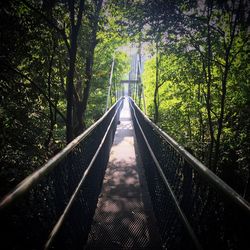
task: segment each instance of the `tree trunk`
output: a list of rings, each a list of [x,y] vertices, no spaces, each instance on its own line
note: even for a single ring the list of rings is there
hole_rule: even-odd
[[[230,63],[230,54],[233,43],[235,36],[236,28],[238,21],[239,16],[241,7],[240,3],[237,10],[236,16],[234,20],[231,24],[230,31],[231,29],[230,38],[228,45],[227,46],[225,42],[225,66],[222,78],[221,85],[221,89],[222,95],[221,93],[220,108],[220,112],[218,122],[218,131],[216,141],[215,149],[214,166],[217,167],[218,162],[220,153],[221,137],[223,130],[225,111],[225,105],[227,90],[227,82],[228,76],[230,69],[231,64],[232,66],[233,58]],[[231,14],[233,20],[234,13],[233,9]]]
[[[205,133],[205,131],[203,119],[203,115],[200,109],[201,108],[198,108],[199,122],[199,141],[200,145],[204,145]],[[198,102],[202,104],[203,106],[201,91],[201,85],[199,82],[198,89]],[[204,160],[204,155],[205,157],[204,151],[204,147],[202,146],[203,147],[199,150],[201,153],[201,158],[203,162]]]
[[[154,123],[157,123],[159,119],[159,45],[157,40],[156,42],[156,79],[155,83],[154,98],[154,110],[155,108],[154,117]]]
[[[209,128],[210,138],[209,150],[208,159],[208,167],[212,169],[215,169],[212,167],[212,163],[214,144],[215,139],[214,136],[214,130],[212,118],[211,113],[212,106],[211,99],[211,94],[212,74],[211,75],[212,61],[211,63],[212,58],[211,38],[210,21],[212,13],[212,5],[210,5],[208,10],[207,17],[207,48],[208,52],[207,53],[208,55],[206,61],[206,67],[203,61],[203,68],[204,76],[206,80],[207,89],[206,98],[206,107],[207,111]],[[206,72],[206,68],[207,66],[207,75]]]
[[[77,125],[75,130],[75,134],[78,135],[84,131],[86,127],[85,120],[84,122],[85,115],[86,109],[87,111],[87,106],[90,90],[92,75],[94,59],[94,53],[97,42],[96,36],[97,36],[98,25],[100,13],[102,6],[103,0],[99,0],[95,1],[95,11],[92,22],[93,22],[91,38],[90,39],[90,47],[88,55],[86,59],[85,72],[85,76],[86,78],[83,91],[83,97],[81,103],[75,107],[78,109],[76,110],[77,116]]]
[[[68,144],[73,138],[73,98],[74,78],[75,65],[76,55],[76,49],[77,51],[76,41],[77,37],[75,33],[76,32],[72,32],[71,39],[70,57],[69,61],[70,61],[69,65],[69,69],[67,77],[67,85],[66,89],[67,97],[67,109],[66,128],[66,138]]]
[[[222,133],[224,120],[225,106],[226,93],[227,89],[226,87],[227,83],[228,69],[229,71],[228,65],[226,65],[226,66],[222,82],[222,92],[220,106],[220,116],[218,120],[218,130],[216,139],[215,152],[214,162],[214,166],[217,167],[220,152],[221,136]]]
[[[53,135],[53,131],[55,123],[54,115],[53,112],[53,108],[50,101],[49,103],[50,121],[50,126],[47,139],[46,139],[44,144],[47,149],[48,147],[50,142]],[[56,47],[54,43],[53,48],[53,49],[51,57],[49,60],[48,80],[48,97],[50,100],[51,101],[51,79],[53,63],[55,51]],[[54,110],[55,114],[56,114],[56,109],[55,112]]]
[[[77,18],[77,22],[75,25],[75,10],[74,1],[70,0],[68,1],[70,12],[71,27],[70,40],[69,61],[69,68],[67,76],[67,84],[66,88],[67,106],[66,128],[66,139],[67,143],[68,143],[73,140],[74,136],[73,131],[73,108],[74,102],[73,104],[74,83],[75,67],[77,48],[77,40],[81,24],[84,6],[84,0],[81,0],[79,5],[79,9]]]

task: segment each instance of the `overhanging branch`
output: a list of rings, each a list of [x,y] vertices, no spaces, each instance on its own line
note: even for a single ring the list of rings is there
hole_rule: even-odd
[[[66,121],[66,119],[64,115],[63,114],[50,99],[42,89],[42,88],[37,85],[36,83],[25,74],[16,69],[13,68],[9,65],[7,65],[5,64],[6,67],[12,71],[19,75],[23,78],[29,81],[32,85],[34,87],[41,93],[48,102],[55,110],[61,117],[62,118],[65,123]]]

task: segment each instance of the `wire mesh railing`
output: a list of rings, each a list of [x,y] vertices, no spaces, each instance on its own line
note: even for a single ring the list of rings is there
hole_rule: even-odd
[[[108,161],[110,149],[112,145],[116,128],[119,118],[119,114],[123,104],[123,98],[121,98],[108,112],[87,130],[68,145],[59,153],[38,170],[29,176],[15,188],[16,189],[3,198],[0,204],[1,249],[7,250],[18,249],[42,249],[46,248],[57,249],[82,249],[87,240],[101,187],[106,166]],[[23,196],[20,200],[18,196]]]
[[[136,105],[132,99],[130,99],[130,104],[133,122],[139,150],[142,160],[149,191],[153,208],[163,243],[163,249],[227,249],[245,249],[249,244],[250,220],[250,205],[238,194],[217,176],[208,169],[147,118]]]

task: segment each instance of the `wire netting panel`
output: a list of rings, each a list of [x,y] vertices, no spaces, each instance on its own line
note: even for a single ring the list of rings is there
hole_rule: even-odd
[[[141,113],[131,100],[131,105],[135,109],[135,113],[146,137],[178,201],[182,210],[190,223],[201,244],[204,249],[245,249],[249,243],[248,239],[250,230],[250,220],[249,213],[228,201],[224,196],[209,183],[198,172],[164,137]],[[148,186],[154,211],[158,224],[164,249],[195,249],[191,240],[178,215],[172,199],[157,169],[148,149],[134,116],[133,110],[131,110],[137,140],[143,163]]]
[[[50,233],[53,227],[64,210],[68,202],[100,144],[109,125],[117,109],[122,107],[120,100],[109,112],[102,122],[97,125],[52,171],[23,197],[18,201],[0,214],[1,244],[1,249],[5,250],[24,249],[43,249]],[[112,145],[117,123],[119,119],[119,112],[117,112],[105,141],[88,175],[86,180],[83,184],[59,232],[52,243],[51,249],[82,249],[87,240],[97,202],[98,196],[101,190],[102,182],[109,156],[110,149]]]
[[[150,248],[149,235],[147,224],[147,220],[143,207],[142,202],[138,202],[137,198],[132,199],[123,198],[123,201],[119,198],[110,198],[100,205],[102,206],[107,206],[109,210],[117,210],[123,206],[124,208],[115,214],[113,217],[110,212],[103,211],[95,216],[95,220],[93,225],[92,230],[89,235],[89,243],[85,249],[88,250],[106,249],[115,250],[119,249],[123,250],[130,249],[154,249]]]

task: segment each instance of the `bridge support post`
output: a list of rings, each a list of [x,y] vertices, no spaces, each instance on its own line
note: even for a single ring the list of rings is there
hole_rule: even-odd
[[[106,109],[105,111],[106,113],[109,107],[109,102],[111,90],[112,82],[113,73],[114,67],[115,57],[113,56],[112,64],[111,69],[109,83],[107,98],[106,105]]]

